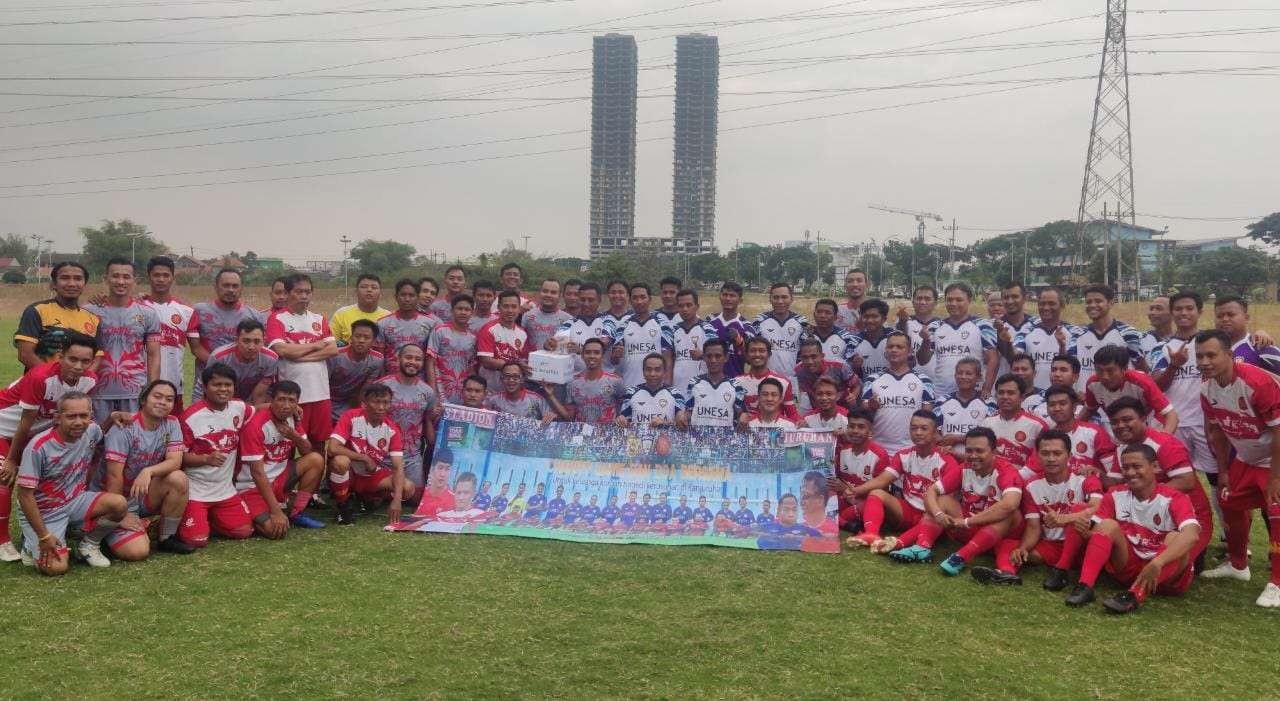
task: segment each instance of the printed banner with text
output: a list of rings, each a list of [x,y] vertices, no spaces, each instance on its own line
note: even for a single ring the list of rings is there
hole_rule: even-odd
[[[542,423],[505,414],[446,405],[424,497],[412,518],[388,530],[524,536],[589,542],[703,545],[829,553],[840,552],[835,497],[827,489],[835,446],[830,434],[775,430],[744,433],[722,428],[669,429],[631,428],[575,423]]]

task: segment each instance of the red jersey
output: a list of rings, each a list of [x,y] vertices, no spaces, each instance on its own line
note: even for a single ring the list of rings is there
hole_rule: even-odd
[[[1124,486],[1114,488],[1105,494],[1099,507],[1093,518],[1094,524],[1109,519],[1117,521],[1124,535],[1131,545],[1135,554],[1143,560],[1152,560],[1163,545],[1167,535],[1190,525],[1199,525],[1190,499],[1186,494],[1160,483],[1149,500],[1141,501]]]
[[[235,484],[237,490],[242,491],[256,488],[249,466],[252,462],[263,461],[266,477],[270,483],[287,469],[293,458],[296,446],[293,441],[283,436],[273,422],[270,410],[257,411],[242,429],[240,446],[241,462],[236,471]],[[296,420],[290,416],[287,420],[288,425],[296,430]]]
[[[1100,479],[1094,475],[1085,476],[1071,473],[1064,481],[1056,484],[1043,477],[1035,479],[1027,483],[1023,493],[1021,509],[1025,519],[1042,519],[1042,510],[1051,510],[1062,513],[1070,513],[1074,507],[1088,504],[1093,498],[1102,496],[1104,489]],[[1066,531],[1060,527],[1051,528],[1042,526],[1041,539],[1049,541],[1064,541]]]
[[[1236,459],[1250,466],[1267,469],[1271,467],[1272,436],[1270,429],[1280,424],[1280,378],[1252,365],[1237,361],[1234,367],[1235,379],[1224,387],[1212,378],[1201,383],[1201,404],[1206,421],[1219,427],[1229,440],[1236,454]]]
[[[1084,399],[1088,412],[1105,412],[1106,408],[1113,402],[1123,397],[1131,397],[1141,400],[1151,412],[1152,416],[1163,416],[1174,409],[1166,395],[1146,373],[1131,369],[1126,369],[1122,383],[1118,389],[1110,390],[1099,381],[1096,375],[1091,375],[1086,382]]]
[[[890,458],[884,449],[873,441],[869,441],[864,445],[865,450],[860,453],[855,451],[852,446],[845,446],[839,450],[836,461],[836,476],[845,483],[855,487],[863,484],[877,476],[887,468],[890,463]]]
[[[234,472],[238,462],[238,450],[240,443],[240,429],[252,418],[253,408],[240,400],[232,398],[222,410],[216,410],[204,400],[195,403],[183,413],[182,420],[185,441],[189,452],[198,455],[207,455],[217,451],[226,456],[222,464],[184,467],[189,483],[189,499],[201,502],[219,502],[235,496],[236,492],[233,483]]]
[[[91,393],[97,385],[96,374],[86,371],[75,384],[64,383],[60,376],[60,363],[55,360],[34,367],[8,386],[0,390],[0,437],[11,439],[15,434],[23,410],[36,411],[36,416],[28,436],[32,436],[52,425],[58,402],[65,393],[72,391]]]
[[[748,371],[734,379],[734,383],[745,390],[744,405],[747,413],[757,414],[758,391],[760,382],[767,378],[772,378],[780,382],[783,387],[783,404],[781,410],[781,415],[794,423],[799,423],[800,417],[796,404],[793,383],[785,376],[768,369],[764,374],[757,376]]]
[[[352,463],[352,470],[357,474],[368,476],[380,468],[392,469],[392,458],[403,457],[402,433],[398,426],[387,417],[381,423],[374,425],[365,417],[363,408],[356,408],[343,413],[336,425],[331,437],[352,451],[372,458],[377,466],[372,468],[366,468],[363,463]]]
[[[1153,429],[1147,429],[1145,439],[1141,442],[1155,450],[1157,461],[1156,479],[1161,483],[1168,482],[1171,478],[1192,473],[1194,469],[1188,452],[1183,444],[1174,435]],[[1128,444],[1118,444],[1106,462],[1106,477],[1117,482],[1122,481],[1121,464],[1121,453]]]
[[[453,492],[447,489],[440,495],[433,495],[428,488],[423,494],[414,515],[420,517],[435,517],[441,512],[453,511],[455,505],[455,498]]]
[[[1115,445],[1106,431],[1100,426],[1094,423],[1077,421],[1072,429],[1067,432],[1071,439],[1071,453],[1068,464],[1073,475],[1092,471],[1099,475],[1104,474],[1107,468],[1104,463],[1109,463],[1115,451]],[[1027,471],[1023,475],[1024,479],[1029,481],[1028,474],[1036,478],[1043,475],[1043,470],[1039,462],[1038,455],[1033,451],[1027,463]]]
[[[925,507],[923,495],[928,486],[938,480],[947,469],[960,467],[950,452],[936,447],[929,455],[921,456],[914,446],[902,450],[894,455],[884,470],[893,475],[905,501],[919,511],[924,511]]]
[[[995,432],[997,439],[996,454],[1020,468],[1026,465],[1035,448],[1035,441],[1042,431],[1048,429],[1048,424],[1038,416],[1021,410],[1013,419],[1005,419],[999,414],[986,417],[980,425],[991,429]]]
[[[1008,462],[997,457],[994,462],[992,471],[986,475],[980,475],[970,467],[955,464],[948,468],[935,483],[940,494],[958,494],[963,516],[967,518],[982,512],[994,505],[1006,494],[1013,493],[1021,497],[1023,490],[1023,483],[1016,468]]]

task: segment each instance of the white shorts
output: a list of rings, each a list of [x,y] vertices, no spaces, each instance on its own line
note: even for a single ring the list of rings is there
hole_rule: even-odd
[[[1199,471],[1210,474],[1218,474],[1218,464],[1207,442],[1204,426],[1185,426],[1179,425],[1175,432],[1176,437],[1183,443],[1187,450],[1194,468]]]

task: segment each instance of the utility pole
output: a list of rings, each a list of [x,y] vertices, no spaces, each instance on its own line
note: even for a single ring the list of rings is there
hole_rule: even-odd
[[[1110,286],[1109,260],[1110,240],[1110,230],[1109,217],[1107,205],[1104,201],[1102,214],[1104,233],[1103,254],[1103,262],[1104,284]]]
[[[819,229],[816,235],[815,242],[815,260],[816,268],[814,285],[815,289],[821,284],[821,233]]]
[[[954,279],[955,273],[955,261],[956,239],[957,226],[955,218],[953,217],[951,229],[951,235],[949,253],[948,280]]]
[[[529,235],[522,235],[521,237],[524,242],[524,252],[528,254],[528,249],[529,239],[532,237]]]
[[[343,287],[346,291],[348,284],[348,267],[347,263],[348,253],[348,246],[351,242],[351,239],[345,234],[338,240],[343,246],[342,264],[343,282]]]

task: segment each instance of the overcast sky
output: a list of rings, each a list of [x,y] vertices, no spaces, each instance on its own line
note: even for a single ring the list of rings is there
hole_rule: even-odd
[[[207,256],[233,249],[292,259],[339,257],[339,236],[391,238],[456,257],[496,250],[527,233],[533,251],[586,256],[588,220],[591,34],[617,28],[636,35],[641,59],[636,231],[645,237],[670,235],[673,36],[691,30],[720,36],[721,78],[717,245],[725,252],[738,240],[765,244],[800,238],[807,228],[844,243],[910,233],[914,219],[867,209],[869,203],[935,212],[965,227],[1022,227],[1076,215],[1095,86],[1092,78],[1028,87],[1025,79],[1097,75],[1104,0],[1034,0],[996,4],[970,0],[690,0],[584,0],[408,12],[226,18],[233,14],[367,10],[471,4],[476,0],[227,0],[120,0],[114,9],[51,9],[104,4],[105,0],[3,0],[0,23],[223,15],[216,19],[0,27],[0,42],[194,41],[442,36],[434,40],[211,45],[0,47],[0,77],[195,77],[179,81],[0,81],[0,92],[119,96],[167,90],[168,96],[340,98],[339,102],[257,101],[226,102],[0,95],[0,196],[195,184],[199,187],[0,199],[0,231],[52,236],[57,250],[79,250],[77,227],[124,216],[144,223],[173,248]],[[1276,163],[1280,154],[1280,67],[1252,76],[1215,74],[1131,77],[1137,211],[1188,217],[1254,216],[1278,209]],[[1209,0],[1133,0],[1129,16],[1130,73],[1280,65],[1274,33],[1142,40],[1141,36],[1280,26],[1280,11],[1208,12]],[[1090,43],[783,64],[777,59],[838,57],[929,46],[933,50],[1068,40]],[[1140,218],[1180,239],[1238,234],[1244,223]],[[370,173],[213,186],[204,184],[442,163]],[[834,93],[777,92],[900,85],[921,81],[946,82],[949,86]],[[461,35],[569,29],[585,31],[522,37],[454,38]],[[352,101],[464,96],[483,100],[404,103]],[[1276,0],[1232,0],[1231,8],[1277,8]],[[405,76],[487,70],[485,76]],[[903,105],[1009,88],[998,94]],[[106,181],[102,179],[193,172],[205,173]],[[986,235],[964,228],[961,242]],[[91,180],[43,187],[11,186]],[[787,21],[757,21],[795,12]],[[580,98],[562,103],[531,98]]]

